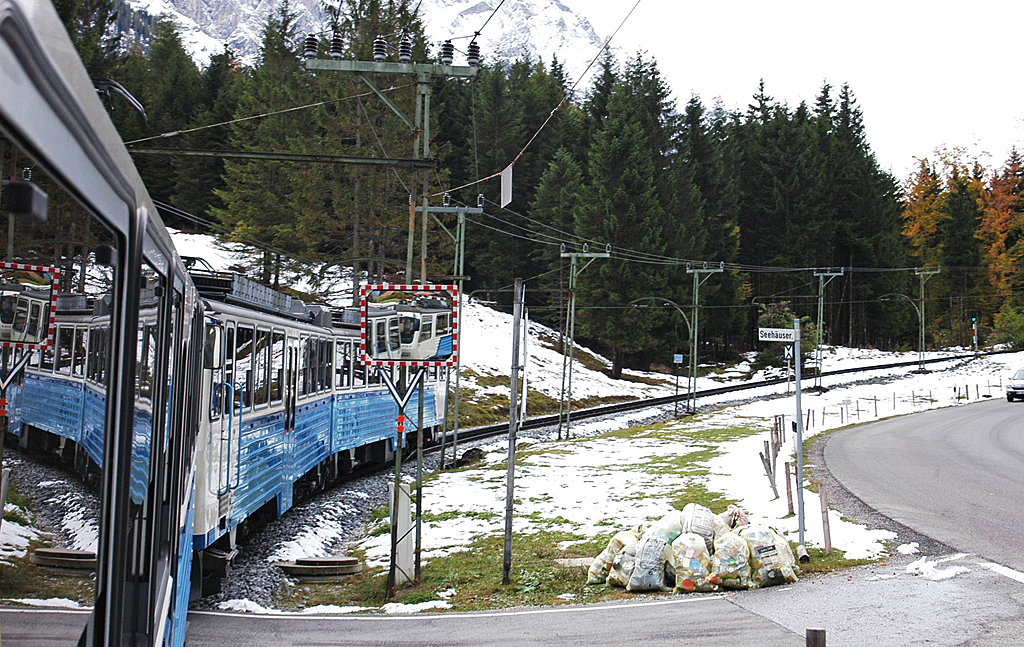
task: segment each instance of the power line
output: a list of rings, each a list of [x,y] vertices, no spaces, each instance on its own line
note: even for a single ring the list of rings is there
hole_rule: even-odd
[[[372,95],[372,91],[346,97],[324,101],[258,114],[217,123],[188,129],[172,131],[149,137],[123,142],[126,146],[161,138],[167,138],[207,129],[290,112],[341,102]],[[386,92],[412,87],[413,83],[397,86],[392,86],[381,91]]]

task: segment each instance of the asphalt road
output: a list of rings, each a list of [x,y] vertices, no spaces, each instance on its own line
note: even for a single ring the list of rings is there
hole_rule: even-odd
[[[830,473],[850,491],[881,514],[960,551],[974,554],[1024,572],[1024,505],[1024,404],[998,400],[949,409],[940,409],[851,428],[831,436],[823,454]]]

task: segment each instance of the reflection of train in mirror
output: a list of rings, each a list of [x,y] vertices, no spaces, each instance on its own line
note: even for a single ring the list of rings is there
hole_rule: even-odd
[[[457,329],[455,322],[455,286],[425,286],[415,285],[410,286],[397,286],[392,290],[374,290],[373,287],[383,288],[388,286],[367,286],[363,313],[366,329],[365,352],[371,361],[442,362],[451,359],[456,349]]]
[[[0,284],[0,341],[22,343],[41,343],[48,335],[51,295],[49,290],[42,290],[35,287],[18,284]]]
[[[367,352],[373,360],[440,361],[452,357],[453,345],[452,312],[450,307],[440,308],[416,305],[397,305],[392,308],[369,307],[368,312]]]

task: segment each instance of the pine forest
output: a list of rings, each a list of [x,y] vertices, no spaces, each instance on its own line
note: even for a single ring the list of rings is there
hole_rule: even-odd
[[[590,83],[577,89],[558,60],[482,61],[474,78],[434,77],[430,79],[429,148],[436,165],[428,172],[399,167],[261,159],[253,153],[360,158],[410,158],[415,135],[394,110],[413,115],[418,89],[415,76],[370,74],[391,107],[355,74],[307,71],[302,64],[303,35],[286,0],[266,21],[258,61],[250,68],[224,50],[202,70],[192,61],[172,23],[146,18],[108,0],[57,0],[57,8],[92,76],[113,79],[142,105],[146,116],[115,92],[104,96],[116,126],[132,153],[167,226],[244,246],[249,261],[233,269],[268,285],[288,290],[298,276],[314,287],[304,298],[342,304],[355,296],[335,293],[324,277],[337,271],[364,283],[421,281],[421,220],[416,216],[415,262],[407,269],[410,203],[441,205],[446,191],[452,205],[483,208],[466,216],[464,292],[503,307],[511,303],[513,280],[523,278],[530,317],[559,330],[566,327],[572,260],[577,264],[576,337],[613,359],[612,377],[624,369],[671,365],[673,353],[688,353],[691,332],[698,334],[700,361],[726,360],[757,346],[757,327],[800,316],[817,332],[820,298],[822,334],[826,343],[916,351],[922,325],[929,347],[971,346],[975,323],[983,345],[1024,343],[1024,161],[1014,152],[1001,168],[985,168],[958,150],[922,151],[912,176],[898,179],[880,168],[869,146],[854,87],[807,88],[814,102],[790,106],[772,98],[770,78],[753,88],[748,106],[735,111],[694,96],[677,105],[654,60],[641,53],[621,59],[603,53]],[[402,37],[411,42],[413,62],[436,62],[438,56],[408,0],[344,0],[333,13],[334,31],[317,35],[318,58],[335,57],[372,62],[375,38],[383,34],[393,61]],[[456,271],[455,215],[441,212],[427,222],[426,281],[450,282]],[[513,164],[512,203],[500,208],[500,171]],[[72,215],[50,219],[48,235],[59,241],[77,221]],[[14,173],[11,148],[5,144],[4,178]],[[236,157],[196,156],[188,151],[233,151]],[[17,236],[41,235],[23,228]]]

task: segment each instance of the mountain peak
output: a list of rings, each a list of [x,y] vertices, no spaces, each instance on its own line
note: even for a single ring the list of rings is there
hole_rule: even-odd
[[[428,40],[436,47],[450,38],[462,54],[478,30],[482,30],[477,38],[485,61],[510,63],[525,56],[549,64],[556,56],[571,79],[580,74],[601,49],[603,43],[585,17],[578,15],[558,0],[499,0],[422,0],[419,11]],[[263,30],[268,18],[280,4],[280,0],[129,0],[133,9],[144,11],[152,16],[168,16],[177,26],[187,51],[200,66],[208,64],[211,56],[229,47],[243,64],[254,64],[258,56]],[[319,0],[292,0],[290,6],[296,15],[300,34],[324,32],[329,23]]]

